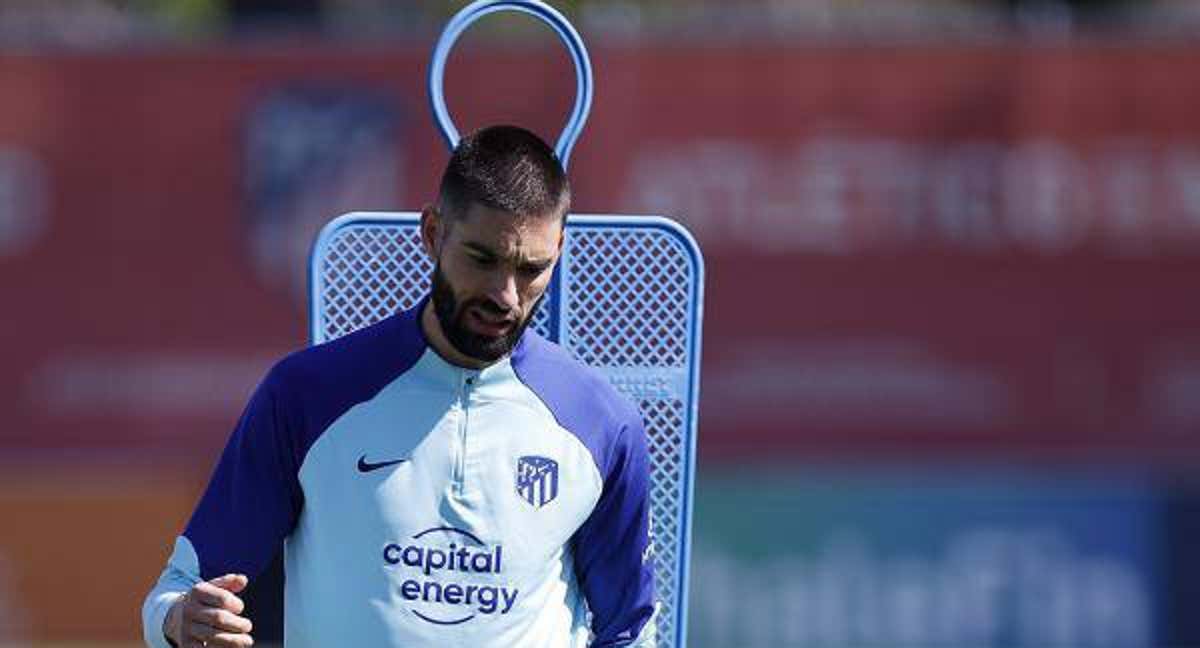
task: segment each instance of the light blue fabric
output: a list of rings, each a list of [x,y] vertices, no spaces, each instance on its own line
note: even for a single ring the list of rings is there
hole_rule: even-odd
[[[153,634],[174,597],[198,580],[238,571],[254,577],[284,542],[286,567],[285,622],[286,646],[587,646],[594,627],[594,645],[627,645],[644,632],[653,609],[653,563],[648,547],[648,458],[639,414],[600,378],[568,358],[562,350],[529,331],[511,357],[479,371],[452,366],[424,343],[416,307],[359,332],[290,356],[275,367],[253,397],[143,614],[149,645],[162,647]]]

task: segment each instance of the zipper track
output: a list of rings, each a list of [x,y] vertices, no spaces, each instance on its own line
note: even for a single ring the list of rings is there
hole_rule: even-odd
[[[461,410],[461,415],[459,423],[459,440],[460,446],[453,477],[455,494],[462,495],[465,489],[464,485],[465,479],[465,462],[467,451],[467,441],[469,417],[469,394],[468,387],[471,381],[468,375],[464,373],[460,375],[458,396]]]

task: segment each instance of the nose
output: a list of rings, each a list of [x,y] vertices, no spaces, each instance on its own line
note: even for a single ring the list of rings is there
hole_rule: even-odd
[[[516,278],[512,272],[497,272],[493,279],[489,297],[506,313],[518,310],[520,305]]]

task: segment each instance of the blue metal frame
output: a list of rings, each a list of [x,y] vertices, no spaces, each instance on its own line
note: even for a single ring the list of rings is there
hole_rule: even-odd
[[[561,13],[539,0],[477,0],[460,11],[450,20],[435,46],[428,76],[429,99],[434,118],[450,149],[454,149],[461,138],[449,114],[444,95],[445,66],[453,45],[465,30],[476,21],[490,14],[503,11],[519,12],[538,18],[552,27],[569,50],[576,72],[576,97],[572,111],[558,140],[555,149],[564,169],[568,166],[570,154],[588,118],[593,97],[593,74],[588,52],[580,35]]]
[[[681,225],[667,218],[654,216],[602,215],[572,215],[566,225],[568,229],[655,229],[668,234],[680,242],[690,258],[695,279],[691,289],[689,340],[688,408],[685,415],[687,436],[682,460],[684,487],[679,515],[682,541],[679,551],[677,569],[680,598],[676,610],[676,646],[683,648],[686,644],[691,545],[691,523],[693,514],[694,482],[698,414],[705,269],[703,258],[694,237]],[[385,226],[412,227],[419,226],[420,212],[351,212],[335,218],[324,226],[313,245],[309,263],[310,325],[310,342],[315,345],[324,341],[320,328],[323,290],[320,267],[329,246],[342,229],[365,226]]]

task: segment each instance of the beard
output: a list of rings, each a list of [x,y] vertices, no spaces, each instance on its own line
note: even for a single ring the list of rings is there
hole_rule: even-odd
[[[484,362],[495,362],[512,351],[531,322],[544,297],[539,298],[526,316],[512,325],[508,331],[498,336],[483,335],[470,330],[466,324],[467,311],[471,308],[477,308],[487,313],[502,316],[508,314],[490,300],[475,298],[459,303],[439,264],[435,264],[432,278],[431,295],[435,315],[446,338],[455,349],[467,357]]]

